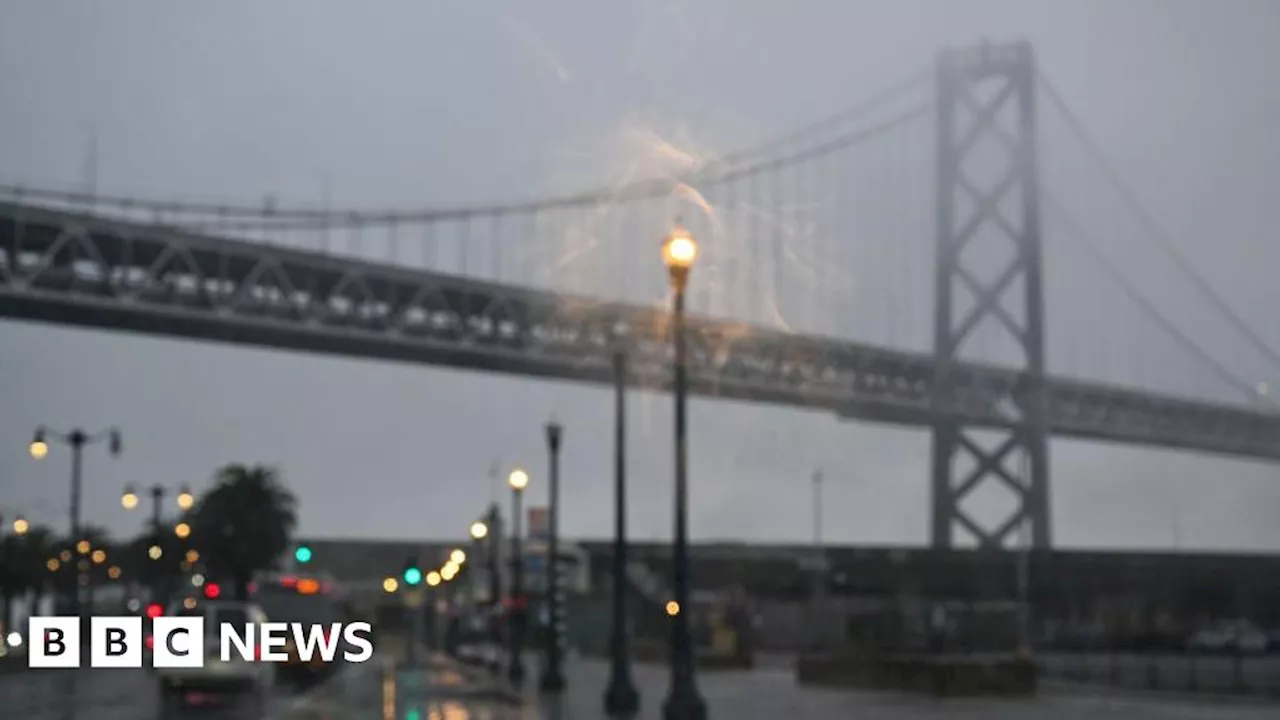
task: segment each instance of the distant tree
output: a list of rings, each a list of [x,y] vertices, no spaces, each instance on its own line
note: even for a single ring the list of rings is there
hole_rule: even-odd
[[[13,567],[15,586],[18,593],[42,590],[49,573],[47,566],[48,560],[56,555],[58,543],[55,533],[47,526],[36,525],[29,528],[28,532],[20,538],[12,537]]]
[[[9,535],[0,540],[0,620],[6,630],[12,627],[14,599],[41,588],[48,573],[46,563],[55,543],[52,532],[45,526],[32,526],[24,536]]]
[[[181,576],[184,556],[190,542],[178,539],[172,531],[172,525],[166,524],[156,528],[149,528],[123,545],[121,552],[122,556],[120,564],[128,580],[144,584],[150,589],[152,600],[162,601],[174,587]],[[151,558],[150,551],[154,545],[162,550],[159,558]],[[189,523],[191,518],[179,518]]]
[[[296,499],[284,486],[275,470],[269,467],[232,464],[219,469],[215,487],[199,500],[191,515],[194,542],[203,563],[213,577],[225,579],[231,583],[236,599],[247,599],[250,582],[256,572],[272,568],[289,546],[296,523]]]

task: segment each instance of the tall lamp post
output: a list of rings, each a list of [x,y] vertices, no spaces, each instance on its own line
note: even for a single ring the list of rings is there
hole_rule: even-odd
[[[550,461],[548,529],[548,546],[545,583],[548,630],[546,646],[546,658],[539,688],[546,693],[557,693],[563,691],[565,684],[562,668],[562,631],[563,625],[559,581],[558,523],[559,505],[559,454],[564,428],[553,418],[544,426]]]
[[[118,456],[122,449],[122,436],[118,429],[113,427],[91,434],[77,428],[67,433],[60,433],[41,426],[36,430],[29,448],[30,456],[37,461],[46,458],[49,452],[49,441],[53,440],[69,446],[72,452],[71,484],[69,513],[71,536],[79,541],[81,532],[82,454],[84,447],[107,441],[112,457]],[[86,578],[82,572],[77,579],[76,591],[71,595],[72,613],[78,616],[81,614],[81,596]]]
[[[664,715],[667,720],[703,720],[706,716],[706,706],[697,689],[695,677],[695,659],[689,621],[691,611],[687,533],[686,349],[684,309],[687,280],[698,255],[698,246],[691,233],[678,224],[666,238],[662,247],[663,260],[668,270],[673,293],[672,332],[675,354],[674,365],[675,484],[674,515],[673,580],[675,600],[670,636],[671,676],[669,692],[664,704]]]
[[[529,481],[528,473],[517,468],[508,475],[508,484],[512,491],[512,540],[513,544],[512,575],[512,607],[508,619],[508,630],[510,646],[510,658],[507,676],[512,685],[519,687],[524,683],[525,673],[522,655],[525,627],[524,619],[525,611],[524,601],[523,570],[524,560],[523,556],[521,515],[522,511],[522,494]]]
[[[625,443],[625,392],[627,357],[625,351],[619,348],[613,356],[615,393],[615,531],[613,548],[612,631],[610,642],[611,660],[610,680],[604,695],[604,706],[606,713],[612,716],[632,716],[639,710],[639,697],[631,676],[625,608],[627,552],[626,520]]]

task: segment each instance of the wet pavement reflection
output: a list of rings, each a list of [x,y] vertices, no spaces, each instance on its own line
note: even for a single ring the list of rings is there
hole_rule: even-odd
[[[601,720],[601,690],[608,681],[608,667],[602,662],[585,660],[569,663],[570,689],[561,699],[547,701],[531,693],[524,704],[513,703],[487,673],[478,673],[441,660],[415,671],[374,662],[349,667],[321,686],[302,691],[278,690],[270,700],[265,712],[235,701],[186,707],[162,720]],[[1127,699],[1078,693],[1048,692],[1037,698],[946,700],[897,694],[814,689],[797,686],[792,671],[782,668],[738,673],[706,673],[699,681],[713,718],[727,720],[856,718],[866,720],[1273,720],[1280,706],[1263,702],[1262,706],[1222,705],[1172,698]],[[0,675],[0,720],[161,720],[154,678],[145,670],[43,671]],[[634,678],[643,698],[639,720],[659,719],[668,679],[664,668],[637,665]]]

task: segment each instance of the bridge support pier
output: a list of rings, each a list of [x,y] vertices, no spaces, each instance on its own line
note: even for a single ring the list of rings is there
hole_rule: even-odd
[[[936,271],[934,423],[932,430],[932,546],[952,548],[961,529],[983,547],[1000,547],[1029,526],[1033,547],[1048,548],[1050,540],[1041,240],[1035,114],[1036,69],[1029,43],[942,52],[937,65],[937,262]],[[1003,523],[983,523],[964,507],[965,500],[978,486],[1001,482],[1015,495],[1016,507]],[[951,370],[961,363],[985,361],[1013,366],[1021,376],[1014,393],[986,388],[971,378],[963,382]],[[1005,428],[978,428],[962,410],[960,399],[977,397],[998,407],[1008,422]],[[993,443],[981,442],[979,432],[1002,436]]]

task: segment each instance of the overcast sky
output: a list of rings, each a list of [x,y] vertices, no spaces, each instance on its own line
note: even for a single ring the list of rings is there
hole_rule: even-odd
[[[879,1],[656,0],[629,2],[232,2],[5,0],[0,9],[0,181],[59,187],[83,187],[89,136],[97,135],[97,189],[139,196],[318,203],[325,194],[336,207],[435,206],[531,197],[608,182],[661,166],[661,141],[699,157],[713,156],[821,118],[931,65],[941,46],[1025,38],[1034,43],[1041,67],[1188,256],[1267,341],[1280,346],[1273,215],[1280,181],[1280,93],[1273,80],[1280,4],[1267,0]],[[34,426],[123,427],[126,454],[113,461],[101,447],[86,455],[85,519],[124,534],[139,525],[115,500],[126,483],[206,486],[216,466],[232,461],[276,464],[301,500],[301,531],[314,536],[458,537],[493,494],[489,466],[527,465],[535,503],[546,485],[541,423],[553,412],[566,424],[563,523],[567,535],[605,536],[610,530],[610,396],[592,387],[0,322],[0,512],[64,524],[69,457],[61,447],[37,465],[25,453]],[[786,541],[811,537],[811,472],[824,468],[826,538],[841,542],[924,543],[928,531],[927,435],[784,409],[696,400],[692,404],[692,533],[699,538]],[[1060,546],[1280,549],[1280,475],[1275,466],[1058,441],[1052,447],[1055,536]],[[1154,272],[1132,220],[1091,212],[1110,198],[1095,175],[1072,169],[1050,191],[1087,211],[1126,270],[1151,281],[1151,292],[1243,376],[1280,387],[1280,371],[1249,351],[1172,270]],[[670,537],[670,399],[637,395],[632,403],[632,528],[640,538]],[[1087,271],[1050,267],[1051,323],[1080,329],[1057,332],[1052,364],[1134,340],[1127,312],[1099,301]],[[1202,383],[1191,364],[1159,349],[1138,357],[1127,346],[1120,359],[1172,382]],[[889,290],[870,277],[858,286],[873,294],[858,307],[870,327]],[[922,288],[914,297],[910,335],[927,339],[929,299]],[[928,217],[932,192],[927,173],[908,190]],[[1079,159],[1079,146],[1047,143],[1065,169]],[[927,223],[898,228],[928,247]],[[995,522],[999,500],[978,501]],[[927,263],[904,269],[928,277]]]

